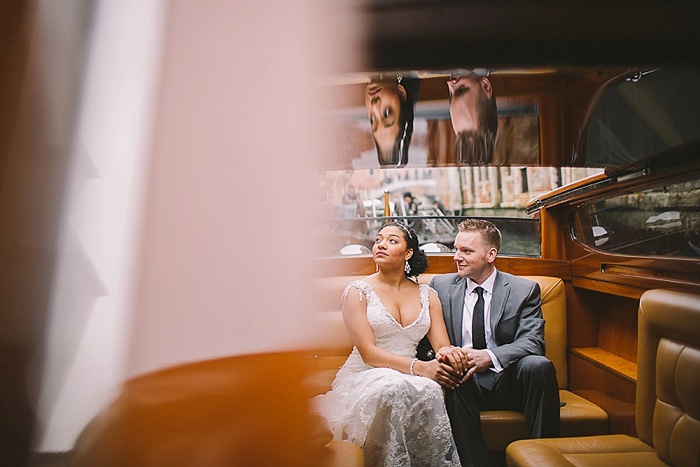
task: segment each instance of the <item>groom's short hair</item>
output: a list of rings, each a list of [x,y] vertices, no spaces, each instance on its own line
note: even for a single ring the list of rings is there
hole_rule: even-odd
[[[497,250],[500,250],[502,239],[501,231],[491,222],[483,219],[469,218],[471,219],[466,219],[460,222],[457,227],[459,232],[465,232],[476,231],[481,233],[485,241],[491,246]]]

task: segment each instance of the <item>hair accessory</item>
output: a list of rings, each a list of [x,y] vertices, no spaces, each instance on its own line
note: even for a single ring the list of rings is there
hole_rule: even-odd
[[[411,362],[409,372],[410,370],[410,375],[417,376],[414,372],[414,366],[418,359],[419,358],[414,358]]]
[[[402,74],[397,74],[397,80],[398,84],[400,84],[402,80],[403,76]]]
[[[384,226],[390,225],[398,227],[406,234],[408,238],[412,239],[413,237],[412,233],[411,232],[407,226],[402,222],[396,221],[392,221],[388,223]]]
[[[406,260],[405,265],[405,272],[408,276],[411,272],[411,267],[408,261],[409,260]]]

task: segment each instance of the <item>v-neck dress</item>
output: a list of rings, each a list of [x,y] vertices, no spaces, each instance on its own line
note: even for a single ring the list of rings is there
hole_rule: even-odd
[[[460,465],[445,407],[442,387],[432,379],[406,374],[387,368],[376,368],[365,363],[355,346],[336,376],[331,391],[314,399],[316,406],[332,431],[335,439],[348,440],[363,447],[366,466],[447,466]],[[342,301],[354,289],[359,295],[360,300],[366,300],[366,313],[378,347],[405,357],[415,358],[418,343],[430,329],[429,297],[429,285],[419,284],[421,310],[415,322],[403,327],[387,310],[372,287],[366,281],[352,281],[343,292]]]

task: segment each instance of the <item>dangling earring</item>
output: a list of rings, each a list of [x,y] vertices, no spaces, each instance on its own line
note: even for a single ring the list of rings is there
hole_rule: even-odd
[[[375,262],[375,272],[378,272],[378,266]]]
[[[402,80],[403,77],[402,74],[397,74],[397,80],[398,84],[400,84]]]
[[[405,265],[405,271],[406,275],[409,275],[411,272],[411,267],[408,261],[409,260],[406,260]]]

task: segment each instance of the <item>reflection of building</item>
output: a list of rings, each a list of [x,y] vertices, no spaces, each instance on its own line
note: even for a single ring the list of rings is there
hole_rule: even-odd
[[[417,218],[406,218],[421,239],[422,243],[439,243],[449,248],[454,238],[456,225],[454,221],[440,216],[477,216],[510,218],[517,217],[526,218],[525,207],[529,200],[558,187],[601,171],[597,169],[534,167],[505,167],[472,166],[462,167],[384,169],[329,171],[318,181],[322,202],[318,208],[328,209],[330,223],[327,228],[320,229],[331,248],[323,254],[336,255],[346,245],[363,245],[369,249],[382,222],[385,189],[389,194],[391,216],[410,216],[405,204],[403,194],[410,191],[417,203]],[[531,224],[508,224],[509,245],[511,254],[539,255],[539,244]]]
[[[389,190],[392,201],[399,201],[404,191],[411,191],[418,200],[435,199],[444,205],[447,214],[459,214],[465,209],[494,209],[505,208],[518,210],[525,216],[524,207],[529,200],[544,193],[592,174],[600,172],[600,169],[539,167],[503,167],[471,166],[467,167],[425,168],[339,171],[327,172],[324,184],[327,190],[328,201],[333,206],[346,205],[347,191],[353,191],[360,201],[381,198],[385,189]]]
[[[475,166],[459,168],[436,169],[436,197],[450,210],[456,212],[461,209],[486,208],[490,209],[505,208],[521,209],[524,216],[524,207],[529,200],[544,193],[568,183],[600,171],[599,169],[572,168],[511,167],[496,167]]]

